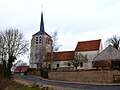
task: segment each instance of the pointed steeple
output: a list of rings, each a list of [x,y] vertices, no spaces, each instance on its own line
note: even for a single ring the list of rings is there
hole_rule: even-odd
[[[50,38],[51,36],[46,33],[44,29],[44,23],[43,16],[43,12],[41,12],[41,17],[40,26],[40,30],[32,36],[39,35],[48,35]]]
[[[41,12],[41,17],[40,28],[40,32],[44,33],[45,32],[44,29],[44,23],[43,16],[43,12]]]

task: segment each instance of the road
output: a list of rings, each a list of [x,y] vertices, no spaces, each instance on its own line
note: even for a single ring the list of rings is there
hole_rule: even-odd
[[[20,78],[22,78],[26,80],[33,81],[34,82],[43,84],[56,86],[68,88],[81,89],[95,90],[120,90],[120,86],[114,85],[94,85],[86,84],[72,83],[61,82],[46,80],[38,77],[30,76],[20,76]]]

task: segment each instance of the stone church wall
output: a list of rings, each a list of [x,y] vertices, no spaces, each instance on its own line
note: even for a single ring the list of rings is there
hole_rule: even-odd
[[[54,80],[64,81],[73,82],[82,82],[85,83],[83,82],[88,83],[109,83],[113,82],[113,75],[120,75],[120,71],[115,71],[117,70],[111,71],[106,71],[108,70],[104,71],[79,71],[65,72],[50,72],[49,75],[49,79]]]

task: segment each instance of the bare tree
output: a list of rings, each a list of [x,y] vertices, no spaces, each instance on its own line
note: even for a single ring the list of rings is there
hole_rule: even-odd
[[[74,60],[70,61],[71,63],[76,69],[77,71],[77,68],[80,64],[80,62],[83,62],[87,64],[87,63],[88,61],[87,55],[84,55],[80,53],[79,54],[75,53],[74,58]],[[86,64],[86,69],[87,67],[87,66]]]
[[[58,43],[58,32],[56,31],[55,30],[52,36],[52,46],[53,52],[60,50],[59,49],[62,45]]]
[[[78,65],[79,67],[80,61],[80,56],[76,53],[75,52],[74,59],[75,60],[70,61],[71,63],[75,68],[77,70]]]
[[[88,67],[88,60],[87,55],[88,54],[84,55],[80,53],[79,55],[80,61],[80,62],[85,63],[85,69],[89,68]]]
[[[5,32],[1,31],[0,36],[1,43],[0,48],[1,48],[0,52],[1,58],[2,63],[5,69],[5,73],[6,71],[5,75],[8,76],[12,75],[11,74],[11,69],[13,65],[13,63],[17,58],[18,57],[21,55],[25,54],[28,50],[29,43],[27,43],[29,42],[25,40],[22,33],[17,30],[19,29],[15,29],[11,28],[6,30],[4,31]]]
[[[58,33],[59,32],[55,31],[54,32],[52,35],[52,43],[51,56],[51,66],[50,67],[52,71],[52,62],[54,55],[53,51],[54,52],[55,52],[59,50],[59,49],[62,45],[58,43]]]
[[[2,67],[3,71],[2,69],[3,76],[6,72],[6,56],[7,58],[6,53],[6,48],[4,38],[2,35],[3,33],[1,31],[0,36],[0,61],[2,65],[3,63]]]
[[[36,58],[38,61],[38,67],[36,68],[42,68],[43,64],[42,66],[43,62],[44,59],[45,61],[46,51],[46,47],[42,46],[44,47],[40,48],[37,54],[37,58]]]
[[[114,37],[109,38],[106,42],[107,45],[111,44],[117,49],[119,49],[120,45],[120,37],[116,35],[112,36]]]
[[[15,63],[14,64],[13,66],[15,67],[20,66],[27,66],[27,63],[21,60],[19,60]]]

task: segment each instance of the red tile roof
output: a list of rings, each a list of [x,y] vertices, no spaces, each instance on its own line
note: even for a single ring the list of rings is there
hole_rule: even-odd
[[[20,66],[16,67],[16,68],[14,72],[23,72],[28,71],[26,70],[30,67],[28,66]]]
[[[64,51],[62,52],[54,52],[53,55],[53,59],[51,60],[58,61],[63,61],[66,60],[64,61],[69,60],[73,60],[74,58],[74,51]],[[51,59],[51,53],[48,53],[47,55],[47,59],[44,61],[50,61]]]
[[[99,50],[99,46],[100,46],[101,39],[96,40],[86,41],[78,42],[78,43],[76,47],[75,51],[88,51],[95,50]]]

